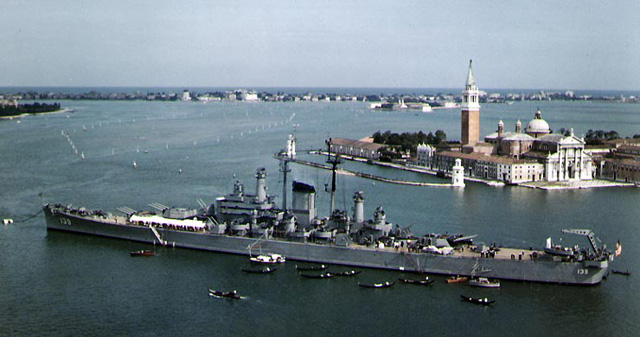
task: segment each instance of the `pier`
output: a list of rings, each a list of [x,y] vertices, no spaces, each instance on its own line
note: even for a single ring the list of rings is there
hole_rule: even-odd
[[[339,174],[357,176],[362,178],[374,180],[389,183],[397,184],[401,185],[418,186],[445,187],[450,187],[454,186],[450,183],[436,183],[414,182],[388,178],[371,174],[343,169],[341,168],[336,170]],[[331,166],[319,163],[313,162],[297,159],[293,159],[289,161],[299,164],[327,170],[331,170],[333,168]]]

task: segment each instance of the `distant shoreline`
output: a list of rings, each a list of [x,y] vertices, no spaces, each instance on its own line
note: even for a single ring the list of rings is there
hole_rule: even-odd
[[[406,103],[434,103],[453,102],[460,103],[462,99],[460,89],[442,88],[292,88],[259,88],[243,89],[194,87],[190,90],[171,87],[58,87],[54,88],[36,87],[0,87],[0,95],[18,100],[102,100],[125,101],[184,101],[195,102],[236,101],[259,102],[288,102],[309,101],[314,102],[337,101],[383,102],[394,103],[401,100]],[[511,103],[525,101],[583,101],[606,102],[640,103],[640,92],[631,90],[541,90],[519,89],[485,89],[480,96],[480,103]]]

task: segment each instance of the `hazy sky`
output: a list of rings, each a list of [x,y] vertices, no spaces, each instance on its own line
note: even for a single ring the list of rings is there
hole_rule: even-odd
[[[73,0],[0,0],[0,86],[168,86],[187,87],[210,86],[263,87],[463,87],[469,59],[474,59],[474,71],[479,88],[613,89],[640,90],[640,1],[459,1],[365,1],[281,0],[263,1]]]

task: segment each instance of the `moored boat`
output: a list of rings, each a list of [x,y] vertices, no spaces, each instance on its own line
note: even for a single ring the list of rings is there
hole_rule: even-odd
[[[398,280],[404,283],[412,284],[417,285],[428,285],[434,282],[433,280],[429,280],[428,277],[426,279],[420,280],[410,279],[402,278],[398,278]]]
[[[351,270],[350,271],[338,272],[333,272],[332,274],[335,276],[353,276],[357,275],[361,273],[361,271]]]
[[[624,271],[614,270],[612,269],[611,271],[612,273],[621,275],[626,276],[630,276],[631,274],[632,273],[627,270],[628,271]]]
[[[323,264],[319,265],[302,266],[296,265],[296,269],[299,271],[318,271],[325,270],[329,267],[327,265]]]
[[[466,282],[468,281],[468,277],[457,275],[456,276],[452,276],[446,279],[446,282],[449,283],[461,283]]]
[[[500,287],[500,281],[498,280],[489,280],[488,278],[482,277],[478,277],[480,278],[473,278],[469,280],[469,284],[472,286],[482,287],[489,288],[496,288]]]
[[[139,251],[134,251],[130,253],[130,256],[134,257],[141,256],[147,257],[155,255],[153,251],[149,250],[137,250]]]
[[[461,299],[471,303],[483,305],[489,305],[495,303],[495,300],[491,300],[485,297],[486,298],[477,298],[469,297],[464,295],[460,295]]]
[[[324,278],[330,278],[334,276],[335,275],[329,272],[323,272],[325,273],[317,274],[300,274],[301,277],[308,278],[313,278],[317,279]]]
[[[250,257],[250,261],[258,263],[272,264],[279,263],[283,263],[287,260],[283,256],[279,254],[269,253],[270,254],[263,255],[259,255],[255,257]]]

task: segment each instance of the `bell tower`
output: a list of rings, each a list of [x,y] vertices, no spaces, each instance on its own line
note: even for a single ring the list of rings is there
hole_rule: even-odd
[[[479,91],[476,85],[472,69],[472,60],[470,60],[466,84],[463,93],[461,108],[461,143],[463,146],[468,145],[474,146],[479,140],[479,112],[480,108],[479,101]]]

